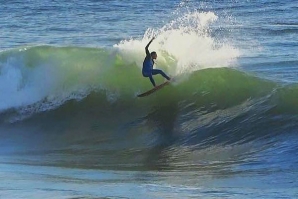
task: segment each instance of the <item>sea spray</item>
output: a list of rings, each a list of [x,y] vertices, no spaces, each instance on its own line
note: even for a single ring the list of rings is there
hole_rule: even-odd
[[[157,37],[150,46],[150,50],[158,52],[157,66],[169,71],[170,75],[174,76],[185,73],[190,73],[194,71],[206,68],[211,68],[235,66],[237,59],[240,55],[240,50],[233,46],[232,42],[222,41],[218,38],[212,37],[212,25],[218,18],[214,12],[203,12],[196,11],[192,12],[189,12],[166,24],[161,29],[156,29],[148,28],[142,39],[136,39],[124,40],[113,46],[119,49],[120,53],[130,61],[134,61],[140,68],[145,55],[144,47],[153,36]]]

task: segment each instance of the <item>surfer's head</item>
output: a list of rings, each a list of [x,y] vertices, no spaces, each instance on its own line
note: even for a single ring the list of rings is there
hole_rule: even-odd
[[[157,58],[157,54],[154,50],[152,53],[151,51],[151,55],[152,59],[156,59]]]

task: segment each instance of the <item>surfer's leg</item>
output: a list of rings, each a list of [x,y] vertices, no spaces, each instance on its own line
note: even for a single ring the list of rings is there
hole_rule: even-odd
[[[143,76],[145,77],[149,77],[149,78],[151,82],[154,87],[156,86],[154,79],[153,79],[151,71],[150,72],[146,71],[148,72],[142,72]]]
[[[152,75],[155,75],[160,74],[161,75],[168,80],[170,80],[170,76],[169,78],[162,70],[157,69],[153,69],[152,71]]]
[[[155,82],[151,74],[149,77],[149,78],[154,87],[156,86]]]

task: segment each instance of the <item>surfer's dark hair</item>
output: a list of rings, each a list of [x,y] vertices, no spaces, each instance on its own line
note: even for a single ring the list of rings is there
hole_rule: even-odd
[[[151,56],[155,54],[158,54],[154,51],[150,53],[151,55]]]

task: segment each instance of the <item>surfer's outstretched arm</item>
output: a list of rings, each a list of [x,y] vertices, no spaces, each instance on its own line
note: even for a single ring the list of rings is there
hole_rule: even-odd
[[[153,37],[146,46],[145,48],[146,54],[147,55],[151,54],[150,53],[148,49],[150,45],[155,38]]]

